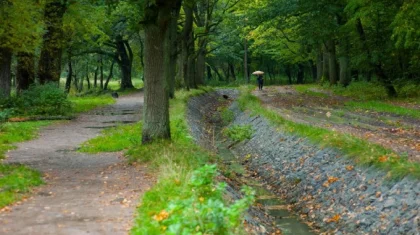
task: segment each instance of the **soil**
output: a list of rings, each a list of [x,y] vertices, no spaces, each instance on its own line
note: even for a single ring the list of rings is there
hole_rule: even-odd
[[[103,153],[94,155],[76,152],[80,144],[98,135],[102,129],[125,123],[130,123],[140,120],[143,101],[143,92],[120,97],[116,104],[88,112],[71,121],[60,122],[44,128],[37,139],[19,144],[17,150],[9,152],[5,162],[24,164],[43,172],[46,184],[36,189],[32,196],[14,205],[2,209],[0,213],[0,234],[126,234],[131,227],[138,197],[154,183],[154,176],[147,174],[147,166],[138,164],[129,165],[124,158],[121,153]]]
[[[420,162],[420,120],[408,117],[396,115],[363,110],[355,110],[347,108],[345,104],[351,98],[337,96],[330,93],[322,93],[325,95],[317,96],[298,92],[291,86],[274,86],[265,88],[261,91],[256,90],[253,92],[261,101],[264,106],[277,111],[282,116],[287,119],[295,122],[307,124],[329,129],[343,133],[347,133],[391,149],[400,155],[406,156],[412,161]],[[396,104],[394,101],[393,105],[408,106],[400,102]],[[419,108],[415,107],[408,105],[412,108]],[[320,93],[322,91],[313,91]]]

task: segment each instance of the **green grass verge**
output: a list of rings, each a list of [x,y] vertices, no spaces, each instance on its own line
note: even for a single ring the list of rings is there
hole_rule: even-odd
[[[8,165],[0,164],[0,209],[16,201],[21,199],[26,193],[30,191],[31,187],[37,186],[43,183],[40,173],[36,171],[32,170],[25,166],[13,165]]]
[[[141,128],[142,127],[141,122],[133,125],[124,125],[109,129],[103,131],[101,136],[89,140],[81,145],[79,151],[88,153],[111,152],[116,152],[132,148],[135,146],[140,144],[140,140]]]
[[[4,158],[4,155],[7,151],[15,148],[14,143],[20,142],[24,141],[29,140],[37,136],[37,132],[41,126],[45,126],[50,124],[52,122],[46,121],[36,121],[34,122],[16,122],[12,123],[8,122],[0,124],[0,159]]]
[[[84,96],[78,97],[74,96],[70,97],[69,98],[73,105],[73,112],[78,113],[85,112],[101,106],[104,106],[112,104],[116,102],[110,95],[111,94],[105,94],[107,95],[95,96]]]
[[[244,110],[249,110],[252,115],[262,115],[273,123],[277,127],[290,133],[296,134],[303,137],[306,137],[313,142],[322,146],[335,148],[341,151],[347,156],[353,158],[357,164],[368,166],[374,165],[388,172],[388,176],[392,178],[399,178],[409,175],[420,179],[420,164],[411,162],[405,157],[399,156],[392,151],[381,146],[353,136],[339,133],[329,130],[317,127],[292,122],[285,119],[275,112],[264,108],[258,98],[251,94],[252,87],[241,87],[241,95],[238,100],[240,107]]]
[[[21,199],[25,194],[30,191],[30,188],[42,184],[41,174],[24,166],[14,165],[6,165],[0,163],[0,208],[1,208]],[[9,150],[16,148],[13,144],[34,138],[37,134],[40,127],[50,124],[48,121],[38,121],[36,122],[28,122],[6,123],[0,124],[0,159],[4,158],[5,153]]]
[[[355,110],[359,109],[376,111],[377,112],[381,112],[395,114],[402,116],[405,116],[415,118],[420,118],[420,111],[418,110],[394,105],[378,101],[373,101],[359,102],[351,101],[345,103],[345,106]]]

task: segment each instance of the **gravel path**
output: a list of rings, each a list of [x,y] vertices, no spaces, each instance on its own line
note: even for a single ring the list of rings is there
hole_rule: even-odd
[[[140,120],[143,101],[143,93],[139,92],[131,95],[120,97],[116,104],[80,115],[76,120],[54,124],[42,130],[38,139],[19,144],[17,150],[9,152],[6,162],[13,163],[21,163],[39,170],[44,173],[45,180],[47,184],[36,189],[33,196],[0,212],[0,234],[126,234],[131,227],[134,212],[139,195],[147,190],[153,181],[153,177],[146,174],[146,165],[128,165],[120,153],[109,153],[93,155],[82,153],[76,151],[80,144],[98,135],[103,128],[112,126],[118,123],[128,123]]]

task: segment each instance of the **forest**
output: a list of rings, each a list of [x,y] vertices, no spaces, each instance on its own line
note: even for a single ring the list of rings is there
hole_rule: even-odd
[[[111,182],[113,173],[127,182],[127,189],[113,189],[112,193],[101,188],[95,189],[114,203],[131,209],[139,196],[144,204],[137,205],[136,220],[132,228],[123,228],[133,234],[259,234],[261,226],[270,234],[290,234],[284,224],[269,228],[273,221],[262,219],[247,208],[256,208],[262,198],[282,198],[281,210],[299,214],[298,230],[304,234],[317,234],[323,232],[381,232],[391,234],[417,232],[407,224],[413,224],[415,210],[420,208],[418,185],[420,166],[419,112],[420,108],[420,2],[415,0],[87,0],[0,0],[0,217],[18,202],[27,198],[35,187],[51,181],[53,185],[67,185],[67,181],[53,181],[69,175],[75,176],[80,185],[93,175],[107,175],[106,182]],[[377,178],[377,187],[355,195],[360,198],[360,207],[377,214],[368,215],[352,211],[338,211],[326,202],[302,188],[328,189],[342,179],[337,173],[341,163],[341,175],[358,181],[341,180],[347,185],[365,185],[369,178]],[[297,159],[284,160],[281,167],[295,168],[298,161],[302,164],[312,156],[322,162],[327,160],[317,154],[326,148],[335,151],[325,155],[347,155],[350,162],[333,159],[332,168],[319,172],[314,161],[300,173],[278,170],[279,162],[273,162],[259,146],[279,152],[269,139],[253,142],[257,135],[261,140],[269,137],[290,143],[286,147]],[[376,221],[365,222],[355,228],[342,225],[385,214],[399,213],[403,225],[383,219],[383,225]],[[400,192],[411,186],[415,190],[399,200],[390,187],[387,193],[381,192],[387,185],[383,178],[393,181]],[[298,156],[294,148],[311,149],[294,140],[292,136],[303,138],[321,149]],[[125,160],[110,158],[86,161],[88,155],[122,152]],[[261,179],[270,193],[262,195],[251,186]],[[41,152],[25,152],[18,143],[29,140],[27,149],[48,146]],[[263,71],[264,89],[256,91],[257,80],[254,71]],[[320,178],[321,183],[308,186],[302,174]],[[137,178],[142,177],[141,194],[125,195],[126,190],[136,191]],[[337,200],[351,201],[345,194],[346,189],[336,187]],[[50,139],[41,138],[39,143],[30,142],[45,128]],[[89,204],[91,195],[75,195],[84,203]],[[22,221],[4,231],[9,233],[26,224]],[[259,132],[258,124],[265,128],[265,120],[271,127],[265,133]],[[230,203],[225,200],[228,189],[235,192]],[[88,220],[94,231],[100,231],[100,224]],[[394,200],[389,213],[382,204]],[[115,167],[117,173],[107,172],[105,165]],[[271,133],[271,129],[281,130],[285,137]],[[273,179],[288,179],[281,187]],[[13,221],[23,215],[14,214],[6,218]],[[44,211],[46,201],[38,200],[39,207]],[[67,152],[74,155],[74,161],[64,157]],[[46,175],[61,173],[65,175],[50,178]],[[143,169],[144,165],[150,165],[153,173]],[[83,171],[85,164],[97,167]],[[77,177],[74,168],[80,168],[82,173]],[[127,172],[138,177],[126,179]],[[379,203],[378,210],[369,207],[375,203]],[[253,219],[243,221],[247,212]],[[61,133],[54,125],[64,125]],[[297,193],[290,193],[304,183]],[[243,117],[246,112],[255,119]],[[57,193],[57,203],[63,203]],[[322,204],[329,208],[316,208]]]

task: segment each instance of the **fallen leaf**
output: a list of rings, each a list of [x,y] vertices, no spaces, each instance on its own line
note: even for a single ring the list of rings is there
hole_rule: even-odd
[[[332,217],[326,220],[327,223],[332,223],[332,222],[336,223],[340,220],[341,216],[338,214],[337,214]]]

